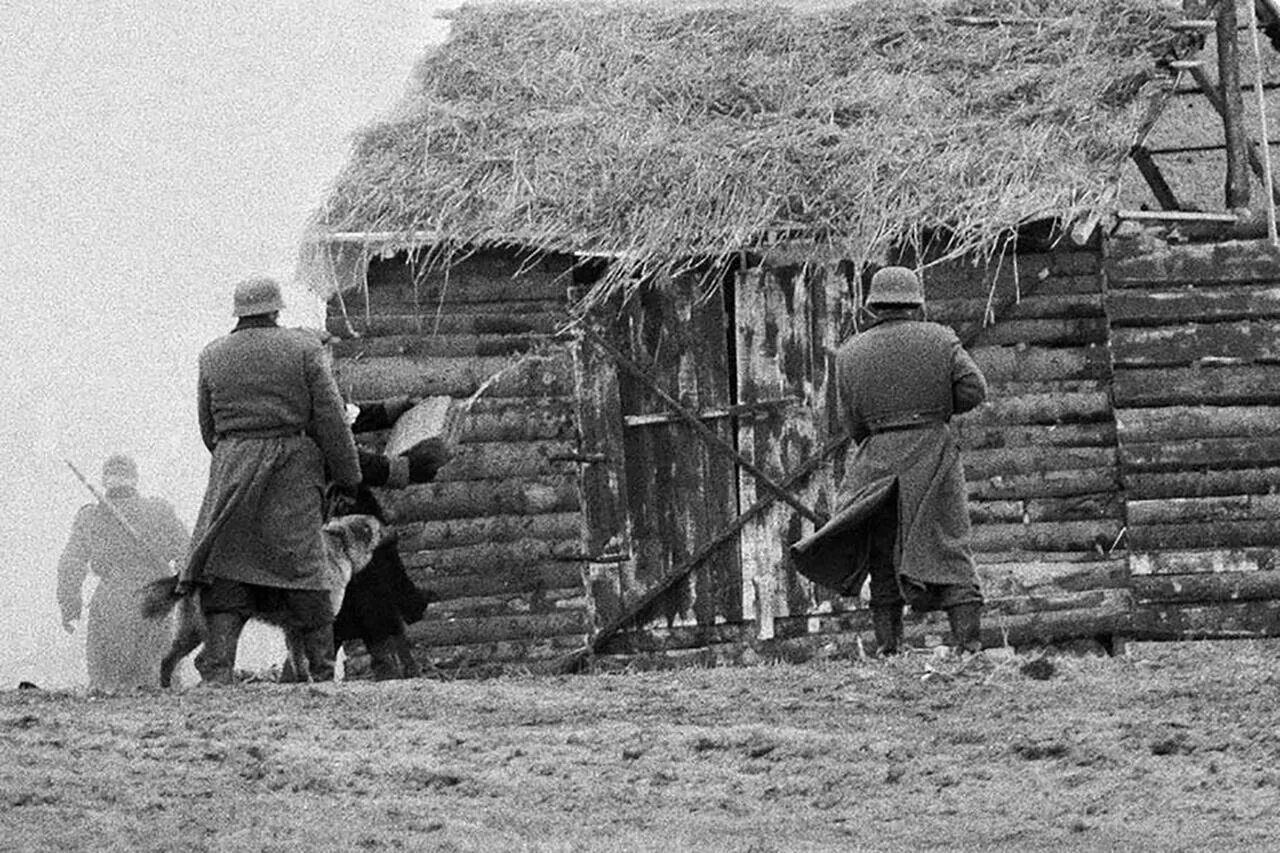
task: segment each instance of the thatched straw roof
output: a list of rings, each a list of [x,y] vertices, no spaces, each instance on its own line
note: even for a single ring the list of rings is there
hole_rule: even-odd
[[[853,0],[837,8],[794,9],[779,5],[599,3],[467,6],[454,13],[451,38],[419,63],[410,92],[394,117],[364,130],[317,221],[328,232],[394,232],[408,244],[426,235],[441,246],[514,244],[542,251],[615,253],[630,267],[655,268],[693,256],[723,257],[780,232],[801,233],[827,256],[874,260],[891,244],[945,225],[957,250],[986,247],[1030,219],[1074,216],[1106,203],[1151,100],[1172,83],[1163,66],[1179,45],[1169,26],[1178,10],[1159,0]]]

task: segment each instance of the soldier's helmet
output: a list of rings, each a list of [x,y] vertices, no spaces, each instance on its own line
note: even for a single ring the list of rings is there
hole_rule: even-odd
[[[923,288],[919,277],[913,270],[899,266],[889,266],[879,270],[873,275],[866,300],[867,305],[907,305],[922,306],[925,301]]]
[[[284,306],[280,284],[270,277],[253,277],[240,282],[235,287],[233,298],[233,316],[240,317],[270,313],[282,310]]]

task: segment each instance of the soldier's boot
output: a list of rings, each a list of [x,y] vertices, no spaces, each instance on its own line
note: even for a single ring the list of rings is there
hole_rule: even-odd
[[[203,683],[208,684],[229,685],[234,683],[235,665],[239,638],[245,622],[244,618],[237,613],[220,612],[206,615],[207,634],[201,652],[197,654],[195,664]]]
[[[903,605],[894,605],[892,606],[877,606],[872,608],[872,616],[873,628],[876,644],[876,653],[879,657],[899,654],[902,639],[903,627]]]
[[[406,635],[398,634],[391,638],[405,678],[416,678],[421,676],[422,670],[413,653],[411,645]]]
[[[981,630],[981,603],[967,603],[954,606],[947,610],[948,617],[954,644],[960,654],[974,654],[982,651]]]
[[[319,627],[307,630],[302,632],[302,639],[311,682],[333,681],[335,675],[336,655],[332,623],[326,623]]]
[[[390,637],[372,642],[366,642],[366,647],[371,659],[371,669],[374,679],[379,681],[400,678],[400,668],[396,659],[394,643]]]

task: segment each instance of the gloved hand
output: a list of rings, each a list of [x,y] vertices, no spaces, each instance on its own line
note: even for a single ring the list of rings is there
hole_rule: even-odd
[[[447,464],[453,456],[453,450],[443,438],[433,437],[419,442],[402,454],[409,462],[409,483],[423,483],[432,481],[440,468]]]
[[[75,617],[62,620],[62,627],[67,634],[74,634],[79,617]]]

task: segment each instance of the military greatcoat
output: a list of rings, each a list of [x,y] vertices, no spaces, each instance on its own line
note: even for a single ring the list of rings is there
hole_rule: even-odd
[[[796,570],[845,594],[856,594],[868,572],[869,539],[885,518],[882,509],[887,504],[896,508],[895,568],[902,585],[972,585],[976,590],[977,578],[969,542],[970,528],[965,482],[959,452],[949,424],[951,416],[971,410],[986,399],[987,387],[982,373],[950,327],[911,319],[890,319],[851,338],[836,354],[839,417],[856,444],[848,461],[834,516],[828,523],[792,547]]]
[[[344,420],[344,405],[323,346],[312,332],[279,327],[264,317],[243,318],[233,332],[208,344],[200,355],[197,403],[202,440],[212,454],[208,485],[196,523],[184,580],[197,581],[218,577],[249,584],[296,589],[326,589],[321,528],[326,471],[338,486],[353,488],[361,481],[354,439]]]

